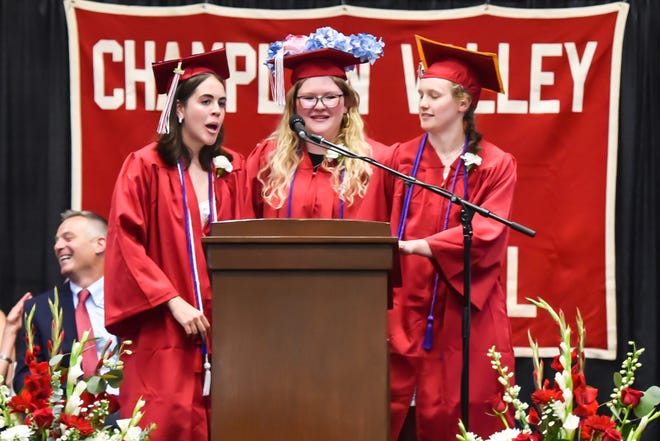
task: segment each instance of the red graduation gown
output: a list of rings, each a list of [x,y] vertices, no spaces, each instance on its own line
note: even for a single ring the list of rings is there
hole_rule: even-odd
[[[107,329],[121,338],[132,340],[132,355],[123,357],[125,377],[120,389],[121,418],[129,417],[138,398],[145,399],[143,427],[155,421],[157,428],[152,435],[151,441],[180,440],[203,441],[208,439],[208,406],[210,401],[202,396],[203,369],[199,342],[187,337],[166,306],[168,300],[178,295],[192,305],[196,304],[185,232],[182,193],[178,169],[162,163],[153,143],[127,156],[119,174],[112,197],[105,263],[105,309]],[[233,219],[239,215],[238,195],[244,187],[243,157],[231,151],[234,170],[215,180],[215,194],[219,220]],[[208,227],[201,225],[199,205],[187,170],[184,174],[191,219],[204,313],[211,320],[211,289],[201,239]]]
[[[340,199],[333,189],[331,173],[321,167],[315,172],[309,155],[305,154],[295,173],[291,201],[285,201],[282,207],[277,209],[264,202],[261,195],[262,185],[256,177],[267,161],[269,153],[277,146],[273,140],[266,140],[256,146],[247,159],[246,171],[248,184],[247,197],[247,211],[252,211],[249,216],[257,218],[287,218],[289,202],[290,206],[290,218],[313,218],[322,219],[341,218]],[[393,191],[393,180],[379,168],[372,166],[373,173],[364,198],[355,198],[352,204],[343,203],[343,218],[389,222],[390,198],[386,196]],[[390,164],[392,150],[388,147],[372,140],[366,140],[372,147],[372,158],[386,165]]]
[[[433,259],[412,255],[400,257],[403,285],[394,291],[393,308],[389,313],[389,338],[391,354],[391,409],[392,439],[396,440],[415,391],[418,440],[453,441],[458,430],[457,422],[461,415],[462,326],[464,257],[463,232],[459,217],[460,207],[452,203],[447,230],[442,231],[449,200],[417,186],[411,200],[403,240],[425,238],[433,253]],[[502,389],[486,353],[493,344],[503,356],[502,362],[513,373],[514,359],[501,272],[507,244],[508,230],[503,224],[476,214],[473,219],[472,267],[470,365],[469,389],[470,395],[469,430],[483,436],[503,428],[499,418],[486,414],[500,403]],[[510,218],[516,175],[515,158],[487,141],[481,141],[482,164],[468,171],[468,200],[504,218]],[[443,180],[443,164],[429,143],[425,147],[416,177],[421,181],[449,189],[460,159],[455,160],[447,179]],[[400,171],[410,176],[422,136],[396,146],[392,163]],[[436,274],[439,274],[439,284],[434,312],[433,347],[428,353],[422,347]],[[402,183],[397,182],[393,202],[392,228],[395,235],[400,220],[406,188]],[[464,198],[464,179],[460,171],[454,193]]]

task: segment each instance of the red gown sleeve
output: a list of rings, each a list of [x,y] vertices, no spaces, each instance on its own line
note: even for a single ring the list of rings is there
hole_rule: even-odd
[[[153,164],[147,163],[133,152],[126,160],[119,174],[112,197],[105,261],[105,312],[106,328],[114,334],[123,335],[121,329],[127,319],[152,308],[178,295],[177,291],[161,268],[147,253],[144,245],[147,241],[147,228],[152,227],[158,223],[158,219],[150,219],[150,212],[149,208],[154,201],[151,189],[158,187],[156,182],[158,177]]]

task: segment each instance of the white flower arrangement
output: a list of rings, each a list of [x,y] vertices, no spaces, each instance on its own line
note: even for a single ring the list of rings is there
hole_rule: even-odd
[[[584,373],[584,346],[586,330],[578,310],[577,321],[576,347],[571,348],[572,332],[562,311],[556,312],[548,303],[541,299],[535,300],[527,298],[534,305],[547,311],[560,329],[559,355],[552,361],[552,368],[556,371],[552,382],[543,379],[543,363],[539,358],[538,343],[529,336],[533,357],[535,390],[532,394],[532,407],[518,399],[520,387],[510,382],[513,374],[500,364],[501,355],[493,346],[488,352],[492,368],[499,373],[498,381],[504,387],[503,400],[508,406],[504,411],[493,410],[505,426],[504,430],[491,434],[486,440],[467,430],[460,420],[458,441],[640,441],[644,431],[650,422],[660,418],[660,388],[654,385],[643,391],[632,388],[636,371],[641,365],[638,360],[644,349],[637,349],[635,342],[630,342],[633,351],[628,352],[620,370],[614,374],[615,387],[606,405],[610,415],[597,413],[601,407],[597,401],[597,389],[587,385]],[[510,427],[505,415],[509,407],[513,407],[515,420],[518,427]]]

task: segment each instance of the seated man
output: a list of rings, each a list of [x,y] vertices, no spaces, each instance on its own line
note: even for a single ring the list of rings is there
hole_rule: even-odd
[[[88,211],[69,211],[64,212],[55,237],[54,252],[65,280],[58,288],[59,303],[62,310],[62,329],[64,333],[61,350],[63,354],[70,354],[74,338],[79,341],[84,331],[90,331],[90,337],[95,337],[95,351],[91,348],[83,353],[83,363],[82,367],[86,377],[92,375],[97,362],[107,341],[112,341],[111,349],[118,343],[116,337],[108,333],[104,326],[104,265],[107,229],[107,222],[103,217]],[[53,319],[47,300],[54,301],[54,288],[25,302],[24,310],[27,315],[35,305],[35,311],[32,323],[34,339],[34,345],[40,347],[36,361],[44,361],[48,359],[48,343],[51,339],[51,323]],[[26,348],[25,333],[25,322],[16,342],[16,370],[13,383],[15,392],[19,392],[23,386],[25,376],[29,371],[25,361]],[[118,390],[108,387],[108,393],[118,394]],[[68,357],[63,360],[63,366],[68,366]]]

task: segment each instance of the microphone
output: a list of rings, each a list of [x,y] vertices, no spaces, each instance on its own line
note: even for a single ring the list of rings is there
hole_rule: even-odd
[[[295,114],[290,117],[289,122],[290,127],[301,139],[306,140],[310,138],[307,132],[306,132],[304,119],[300,115]]]

